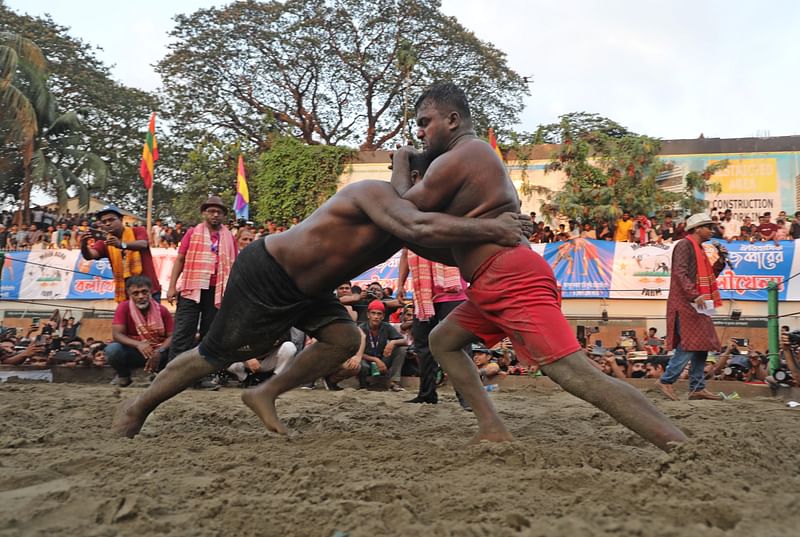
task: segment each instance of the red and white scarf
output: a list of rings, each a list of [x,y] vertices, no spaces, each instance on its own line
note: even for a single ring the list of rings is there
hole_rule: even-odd
[[[215,262],[215,255],[211,248],[211,235],[205,223],[200,223],[193,230],[186,256],[182,278],[182,287],[181,296],[199,303],[201,291],[210,287],[211,276],[216,272],[217,279],[216,283],[214,305],[219,308],[232,265],[236,256],[236,248],[233,236],[226,226],[220,226],[218,249]]]
[[[161,316],[160,305],[150,297],[150,303],[146,318],[143,316],[141,311],[135,304],[133,300],[129,300],[129,312],[137,331],[137,336],[130,335],[132,338],[150,342],[154,347],[158,347],[165,341],[166,337],[165,325]]]
[[[421,257],[409,250],[407,256],[410,271],[412,275],[413,295],[416,317],[421,320],[427,320],[436,314],[433,301],[434,295],[434,286],[445,292],[456,292],[462,290],[462,282],[459,269],[455,267],[450,267],[440,263],[431,261]]]
[[[716,281],[716,276],[707,255],[699,243],[689,234],[687,238],[693,246],[697,268],[697,274],[696,283],[698,292],[702,295],[704,300],[713,300],[714,306],[716,308],[723,306],[719,290]]]

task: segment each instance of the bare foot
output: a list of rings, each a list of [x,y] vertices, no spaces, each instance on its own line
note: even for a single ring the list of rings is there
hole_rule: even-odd
[[[284,435],[288,433],[288,429],[284,426],[278,417],[275,405],[275,399],[257,388],[244,390],[241,397],[243,402],[258,416],[267,428],[267,429],[276,433]]]
[[[123,436],[132,438],[139,433],[144,423],[145,419],[134,412],[132,408],[135,402],[136,398],[131,398],[120,403],[117,408],[112,425],[112,431],[119,436]]]

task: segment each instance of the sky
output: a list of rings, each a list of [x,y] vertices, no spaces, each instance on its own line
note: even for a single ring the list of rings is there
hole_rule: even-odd
[[[533,131],[539,124],[555,122],[560,114],[582,111],[596,113],[613,119],[633,131],[665,139],[708,137],[727,138],[800,134],[800,107],[796,102],[800,80],[800,31],[800,2],[777,0],[748,1],[738,0],[673,0],[664,3],[651,0],[575,0],[568,2],[529,0],[442,0],[442,10],[478,36],[506,53],[510,68],[533,80],[517,130]],[[69,33],[99,48],[97,56],[112,68],[112,75],[125,85],[156,91],[161,83],[152,66],[166,54],[173,15],[229,2],[207,0],[140,0],[120,3],[96,0],[6,0],[6,5],[16,11],[36,15],[50,14],[56,23],[72,28]]]

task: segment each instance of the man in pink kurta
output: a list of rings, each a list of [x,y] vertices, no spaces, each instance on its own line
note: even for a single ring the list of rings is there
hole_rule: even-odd
[[[687,237],[676,243],[672,255],[672,268],[670,288],[667,304],[667,348],[676,350],[657,386],[669,399],[678,400],[672,386],[690,360],[690,399],[722,399],[719,395],[714,394],[705,389],[704,367],[708,351],[719,351],[720,345],[711,317],[697,310],[706,307],[705,301],[712,298],[702,293],[698,285],[698,261],[694,244],[700,245],[710,239],[712,232],[712,220],[705,214],[696,214],[687,219]],[[725,266],[725,250],[720,257],[711,268],[715,279]]]

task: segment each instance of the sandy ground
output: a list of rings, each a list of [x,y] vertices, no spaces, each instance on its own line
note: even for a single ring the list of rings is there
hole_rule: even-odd
[[[474,416],[460,410],[450,394],[437,406],[403,404],[409,393],[294,391],[280,400],[279,411],[295,433],[289,439],[270,436],[239,402],[239,389],[225,389],[215,393],[190,391],[161,406],[135,440],[113,438],[108,431],[112,410],[120,399],[120,390],[105,386],[6,383],[0,386],[0,536],[36,535],[113,536],[171,535],[356,536],[584,536],[607,535],[670,536],[792,536],[800,525],[800,435],[798,425],[800,410],[787,410],[782,401],[768,398],[720,402],[668,402],[651,393],[658,406],[693,435],[692,441],[669,455],[659,451],[590,406],[564,393],[543,393],[532,387],[491,394],[516,439],[514,443],[464,446],[475,430]]]

